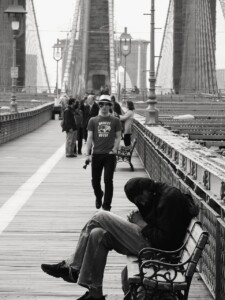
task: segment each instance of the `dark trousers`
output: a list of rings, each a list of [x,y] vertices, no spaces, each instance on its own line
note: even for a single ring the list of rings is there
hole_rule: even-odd
[[[131,144],[131,134],[124,134],[124,145],[126,146],[130,146]]]
[[[87,139],[87,134],[88,136],[87,129],[85,128],[83,128],[83,138],[85,141],[86,143]]]
[[[83,133],[83,129],[81,128],[79,128],[78,133],[77,139],[78,143],[78,154],[81,154],[82,152],[82,147]],[[77,146],[75,145],[74,153],[77,153]]]
[[[115,169],[116,159],[116,155],[112,154],[93,154],[92,159],[92,184],[96,198],[100,199],[102,197],[101,180],[102,172],[104,168],[104,180],[105,188],[104,199],[102,207],[105,209],[110,209],[113,195],[113,177]]]

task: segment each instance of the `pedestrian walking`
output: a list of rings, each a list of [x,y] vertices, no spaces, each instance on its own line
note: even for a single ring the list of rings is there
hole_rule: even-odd
[[[87,104],[88,104],[90,108],[88,118],[89,116],[89,119],[98,115],[99,111],[99,107],[95,100],[96,100],[95,97],[95,95],[89,95],[87,98]]]
[[[69,97],[67,94],[63,94],[60,98],[60,102],[59,103],[61,106],[61,116],[63,119],[65,109],[66,109],[68,105]]]
[[[86,93],[84,97],[81,101],[80,108],[82,112],[83,116],[83,121],[82,126],[83,130],[82,134],[83,132],[83,138],[86,143],[87,139],[87,126],[89,119],[89,115],[90,107],[87,103],[87,99],[88,95]]]
[[[96,209],[102,208],[109,211],[111,209],[111,205],[113,194],[113,177],[115,169],[116,160],[116,156],[117,150],[120,144],[121,136],[121,125],[119,119],[112,116],[109,111],[112,105],[111,97],[108,95],[101,95],[99,101],[99,109],[100,107],[99,115],[93,118],[91,118],[88,124],[88,134],[86,150],[86,155],[88,156],[88,160],[92,162],[92,184],[96,198]],[[104,178],[105,190],[103,193],[101,186],[101,177],[104,168]],[[103,194],[104,196],[104,200],[102,205]]]
[[[66,132],[66,157],[75,157],[74,153],[74,149],[76,141],[77,135],[77,128],[74,115],[73,107],[74,103],[74,98],[73,100],[72,98],[68,100],[68,104],[67,107],[64,112],[63,122],[63,126],[62,130]]]
[[[77,154],[81,155],[82,153],[82,148],[83,130],[83,113],[81,109],[80,108],[80,101],[77,100],[75,103],[74,108],[74,113],[77,129],[77,140],[75,146],[74,152],[75,156]]]
[[[114,95],[111,96],[112,104],[112,110],[115,117],[120,117],[118,116],[122,115],[122,111],[120,106],[118,102],[117,103],[116,99]]]
[[[121,121],[122,121],[123,133],[124,145],[126,146],[130,146],[131,144],[132,124],[133,126],[134,109],[135,109],[134,105],[132,101],[127,101],[127,109],[128,109],[124,115],[121,115],[119,116]]]

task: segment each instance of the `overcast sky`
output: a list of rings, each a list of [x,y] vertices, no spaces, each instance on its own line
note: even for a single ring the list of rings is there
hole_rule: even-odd
[[[72,19],[74,11],[75,0],[36,0],[34,1],[40,33],[44,55],[47,67],[48,74],[50,78],[50,85],[55,85],[55,74],[56,64],[53,58],[53,52],[52,47],[54,43],[56,43],[57,38],[61,39],[66,38],[67,34],[71,29]],[[146,13],[150,13],[150,0],[115,0],[115,30],[117,35],[120,35],[124,31],[124,27],[127,27],[129,33],[131,34],[132,38],[140,38],[148,40],[150,39],[150,17],[142,14]],[[160,45],[168,7],[169,0],[161,0],[156,1],[155,8],[156,8],[155,17],[156,27],[161,27],[162,29],[156,31],[156,54],[159,53]]]

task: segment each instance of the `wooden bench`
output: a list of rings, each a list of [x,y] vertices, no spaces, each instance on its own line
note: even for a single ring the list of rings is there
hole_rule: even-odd
[[[119,150],[118,150],[116,155],[117,159],[117,163],[120,162],[128,162],[131,168],[131,171],[134,171],[134,168],[132,163],[131,162],[132,155],[137,141],[134,139],[131,144],[130,146],[121,146]]]
[[[196,220],[192,220],[188,228],[186,236],[182,247],[175,251],[165,251],[153,248],[145,248],[140,251],[138,257],[132,256],[127,256],[127,265],[128,279],[130,299],[134,300],[137,299],[167,300],[172,299],[187,300],[190,286],[195,270],[204,248],[208,240],[208,232],[204,231],[203,230],[200,222]]]

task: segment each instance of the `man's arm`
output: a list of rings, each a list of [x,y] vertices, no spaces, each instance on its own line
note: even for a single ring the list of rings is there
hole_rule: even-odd
[[[128,119],[132,116],[132,112],[131,111],[127,111],[125,114],[120,116],[120,120],[123,121],[127,120]]]
[[[93,131],[88,131],[88,134],[86,146],[86,156],[90,156],[91,154],[91,150],[93,142]]]
[[[116,137],[114,145],[112,150],[115,154],[116,153],[120,145],[121,137],[121,131],[117,131],[116,133]]]

